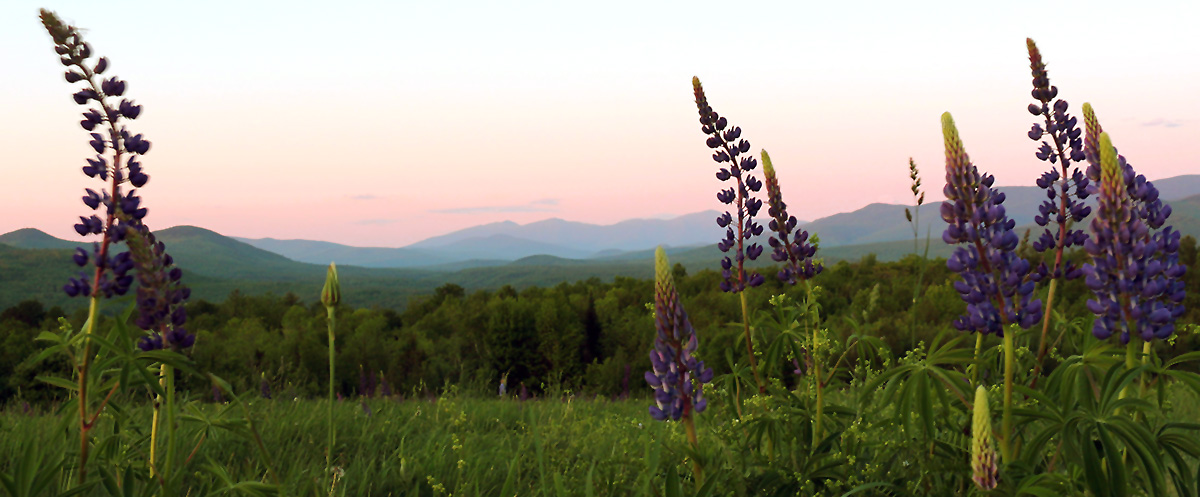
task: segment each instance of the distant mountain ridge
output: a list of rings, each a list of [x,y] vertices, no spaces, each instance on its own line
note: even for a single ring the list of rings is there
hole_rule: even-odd
[[[405,248],[419,249],[444,248],[496,235],[506,235],[539,243],[554,245],[577,251],[587,256],[608,250],[638,250],[659,245],[682,246],[702,245],[719,238],[724,230],[715,225],[715,220],[720,212],[709,210],[668,219],[630,219],[610,225],[597,225],[554,218],[521,225],[511,222],[493,223],[472,227],[420,241]]]
[[[639,257],[659,245],[671,247],[699,247],[715,245],[725,232],[714,223],[719,212],[710,210],[669,219],[636,219],[603,226],[554,218],[522,225],[509,221],[488,223],[437,236],[400,248],[362,248],[308,240],[238,239],[244,242],[298,261],[323,264],[333,260],[368,267],[462,267],[492,266],[536,255],[547,255],[565,259],[626,260]],[[860,246],[913,239],[912,226],[905,221],[904,210],[912,206],[873,203],[851,212],[837,214],[800,224],[805,230],[819,235],[822,247]],[[1040,205],[1046,198],[1045,190],[1034,186],[997,186],[1007,196],[1004,205],[1009,218],[1015,220],[1018,227],[1033,225]],[[1200,194],[1200,175],[1185,175],[1153,181],[1163,199],[1173,201]],[[917,212],[921,239],[927,234],[937,241],[943,228],[939,212],[940,202],[935,201],[924,205]],[[1189,223],[1181,213],[1171,219],[1186,233],[1200,234],[1184,229]],[[755,242],[765,245],[768,232]]]
[[[470,290],[493,289],[507,284],[519,288],[532,285],[547,286],[593,278],[610,279],[616,276],[648,278],[653,276],[653,249],[619,252],[586,259],[564,258],[551,255],[534,255],[508,261],[475,259],[420,268],[362,267],[337,260],[346,301],[401,309],[415,296],[430,294],[437,287],[451,282]],[[315,298],[324,279],[326,260],[318,264],[299,262],[206,229],[180,225],[156,232],[185,274],[185,281],[196,299],[223,300],[234,290],[247,294],[292,292],[307,300]],[[86,305],[85,299],[69,299],[60,288],[68,277],[77,276],[78,269],[70,260],[71,251],[79,243],[61,240],[31,228],[0,235],[0,310],[32,297],[70,310]],[[822,245],[817,255],[830,265],[842,260],[856,261],[871,253],[881,261],[896,260],[914,252],[910,230],[905,239],[849,245]],[[718,268],[722,254],[713,243],[698,247],[674,247],[666,249],[673,263],[681,263],[690,271]],[[1172,201],[1171,224],[1187,235],[1200,236],[1200,194]],[[939,240],[942,227],[940,222],[931,226],[930,257],[948,256],[953,249]],[[764,254],[751,267],[769,266],[774,263]],[[1017,225],[1020,232],[1031,226]]]
[[[322,266],[334,260],[342,266],[419,271],[405,274],[416,279],[428,274],[516,265],[528,268],[543,263],[555,266],[582,267],[591,264],[618,265],[651,259],[654,246],[663,245],[673,257],[700,264],[715,264],[718,259],[715,243],[725,231],[715,225],[717,211],[705,211],[669,219],[633,219],[606,226],[552,219],[522,225],[507,221],[481,225],[434,237],[401,248],[355,247],[324,241],[230,238],[202,228],[181,225],[156,232],[181,264],[209,277],[265,280],[298,272],[296,262]],[[881,260],[900,256],[913,238],[912,226],[904,220],[904,205],[873,203],[852,212],[840,213],[801,225],[821,238],[822,255],[853,258],[877,249]],[[1185,234],[1200,236],[1200,175],[1187,175],[1153,181],[1164,200],[1171,202],[1174,212],[1169,222]],[[1005,209],[1021,231],[1032,227],[1038,207],[1045,198],[1045,190],[1029,186],[997,187],[1006,194]],[[82,243],[58,239],[35,229],[27,228],[0,235],[0,244],[26,249],[73,249]],[[939,201],[924,205],[917,214],[922,239],[928,234],[936,244],[944,227],[938,213]],[[767,232],[756,241],[765,245]]]
[[[496,265],[495,261],[513,261],[532,256],[545,255],[566,259],[587,259],[616,256],[627,252],[645,250],[659,245],[675,247],[692,247],[716,243],[724,231],[715,224],[718,211],[704,211],[670,219],[632,219],[609,225],[600,225],[562,220],[555,218],[522,225],[509,221],[484,224],[437,236],[400,248],[356,247],[321,241],[236,238],[244,243],[282,255],[296,261],[324,264],[332,261],[369,267],[429,267],[460,264],[475,260],[482,265]]]

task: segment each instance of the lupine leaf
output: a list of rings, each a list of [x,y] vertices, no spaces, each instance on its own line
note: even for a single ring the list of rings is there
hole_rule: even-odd
[[[1103,480],[1103,472],[1097,450],[1093,444],[1089,443],[1083,443],[1081,448],[1084,461],[1084,468],[1085,480],[1093,495],[1097,497],[1106,497],[1110,496],[1109,487],[1108,483]],[[1090,440],[1090,432],[1085,434],[1086,438]]]
[[[43,375],[39,375],[34,378],[39,381],[75,392],[79,390],[79,385],[73,381],[60,377]]]
[[[1107,428],[1103,425],[1097,425],[1095,429],[1103,447],[1105,462],[1107,466],[1109,478],[1109,488],[1110,494],[1114,497],[1123,497],[1127,495],[1128,486],[1126,476],[1126,469],[1121,452],[1117,447],[1109,433]]]

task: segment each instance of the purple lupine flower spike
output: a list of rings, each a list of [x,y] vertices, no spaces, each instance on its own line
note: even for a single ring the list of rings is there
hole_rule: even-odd
[[[137,304],[138,314],[134,324],[150,333],[141,339],[138,346],[145,351],[167,348],[179,351],[189,348],[195,343],[195,336],[186,330],[186,303],[191,291],[181,283],[182,270],[174,266],[174,260],[166,251],[164,243],[157,241],[154,235],[139,222],[126,230],[126,242],[130,249],[130,263],[136,265],[139,285],[137,292]]]
[[[809,233],[804,229],[797,229],[797,218],[788,214],[784,203],[776,174],[767,151],[763,150],[761,154],[768,197],[768,213],[772,218],[768,227],[777,234],[769,237],[769,245],[774,249],[772,259],[785,265],[778,275],[779,279],[790,284],[809,279],[820,273],[823,269],[821,262],[813,259],[818,247],[809,242]]]
[[[109,59],[102,57],[93,65],[88,64],[92,49],[81,39],[77,28],[65,24],[52,12],[41,10],[42,23],[52,37],[63,64],[70,68],[64,78],[70,83],[82,82],[85,86],[72,96],[79,105],[95,105],[84,112],[80,125],[89,132],[89,143],[98,155],[81,168],[86,176],[106,182],[108,188],[86,189],[83,202],[90,210],[97,211],[103,206],[103,214],[81,217],[75,229],[81,236],[103,235],[90,252],[80,247],[72,256],[75,263],[83,267],[90,262],[95,268],[95,274],[90,280],[84,275],[70,279],[63,289],[69,296],[106,297],[126,294],[135,280],[129,271],[137,268],[138,326],[151,333],[137,344],[145,351],[169,347],[176,350],[188,349],[196,338],[184,329],[186,314],[183,305],[190,291],[179,283],[181,271],[175,267],[163,244],[156,241],[143,221],[148,213],[136,191],[150,180],[138,159],[150,149],[150,142],[140,134],[131,134],[125,122],[138,118],[142,107],[123,97],[118,105],[113,101],[127,93],[128,84],[114,75],[105,79],[99,77],[109,67]],[[111,244],[125,242],[130,250],[113,255],[110,251]],[[122,191],[126,184],[131,188],[128,192]]]
[[[733,258],[727,256],[722,259],[722,291],[734,293],[741,292],[747,287],[753,287],[763,284],[764,278],[756,272],[746,273],[744,266],[746,260],[754,261],[764,249],[756,243],[745,244],[755,236],[762,235],[763,227],[753,220],[762,206],[762,200],[753,198],[752,193],[760,190],[764,184],[750,173],[757,165],[757,160],[751,155],[741,156],[750,151],[750,143],[741,137],[741,128],[729,126],[726,118],[719,116],[708,104],[700,81],[694,76],[692,83],[703,132],[708,136],[706,143],[709,148],[716,150],[712,157],[719,165],[728,162],[730,166],[720,168],[715,176],[722,182],[733,179],[737,185],[718,191],[717,197],[722,203],[734,205],[737,212],[736,223],[728,210],[716,219],[719,227],[726,228],[726,236],[717,246],[723,252],[734,250]]]
[[[703,395],[703,384],[711,382],[714,372],[695,356],[698,340],[675,288],[665,252],[660,246],[656,251],[655,318],[657,333],[650,355],[652,370],[645,373],[645,379],[655,392],[655,404],[649,407],[650,415],[657,420],[679,420],[696,412],[703,412],[708,404]]]
[[[1038,281],[1048,278],[1076,279],[1082,275],[1082,268],[1062,259],[1064,250],[1073,246],[1082,246],[1088,235],[1082,229],[1070,229],[1071,225],[1080,223],[1091,213],[1091,207],[1081,202],[1089,196],[1088,188],[1091,181],[1073,164],[1084,161],[1085,156],[1081,129],[1077,127],[1077,119],[1067,113],[1069,105],[1064,99],[1055,99],[1059,90],[1050,84],[1047,71],[1039,50],[1033,40],[1027,38],[1027,46],[1033,79],[1032,97],[1039,102],[1028,106],[1030,113],[1042,117],[1042,122],[1033,124],[1028,135],[1033,141],[1042,141],[1036,157],[1051,164],[1052,168],[1037,180],[1037,185],[1046,190],[1047,198],[1039,208],[1039,213],[1034,219],[1038,225],[1046,228],[1032,246],[1037,252],[1052,250],[1056,253],[1053,268],[1041,262],[1031,275],[1031,279]],[[1053,230],[1048,227],[1051,222],[1056,226]]]
[[[1084,149],[1089,164],[1088,175],[1093,181],[1092,192],[1099,195],[1099,209],[1091,224],[1092,236],[1083,246],[1093,260],[1084,266],[1085,280],[1094,297],[1086,303],[1095,316],[1092,332],[1097,338],[1104,339],[1118,333],[1123,344],[1127,344],[1135,332],[1142,340],[1167,339],[1174,331],[1174,321],[1184,313],[1184,283],[1182,278],[1188,268],[1179,261],[1180,232],[1164,225],[1172,210],[1158,198],[1158,190],[1119,155],[1108,134],[1103,132],[1091,106],[1085,103],[1083,107],[1087,132]]]
[[[967,304],[967,313],[955,320],[954,325],[959,330],[995,334],[1002,337],[1006,325],[1014,322],[1027,329],[1036,322],[1041,310],[1041,301],[1032,297],[1034,282],[1029,280],[1030,263],[1014,253],[1019,239],[1013,231],[1015,221],[1008,219],[1003,204],[1005,194],[992,188],[994,177],[981,173],[969,159],[950,114],[945,112],[942,117],[946,159],[946,185],[943,191],[947,201],[941,205],[941,216],[948,224],[942,239],[949,244],[961,244],[947,262],[947,267],[961,275],[962,280],[955,282],[955,288]]]

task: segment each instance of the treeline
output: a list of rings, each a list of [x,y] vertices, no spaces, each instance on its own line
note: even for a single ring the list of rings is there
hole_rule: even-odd
[[[356,308],[348,301],[338,311],[336,327],[338,392],[345,396],[380,394],[385,388],[398,395],[430,395],[450,385],[482,393],[495,391],[502,376],[507,375],[509,392],[539,392],[551,386],[581,393],[610,396],[645,392],[643,372],[649,369],[648,354],[655,332],[651,310],[653,280],[618,277],[609,282],[596,278],[544,288],[468,291],[456,284],[446,284],[400,311],[381,308]],[[198,334],[192,355],[198,366],[227,380],[244,391],[264,389],[277,396],[315,396],[323,394],[328,374],[326,312],[313,296],[231,294],[221,303],[198,300],[188,304],[188,329]],[[858,332],[880,337],[897,354],[948,329],[964,307],[943,259],[925,260],[914,255],[896,262],[879,262],[870,255],[856,263],[838,262],[815,278],[823,325],[839,337]],[[40,331],[56,329],[62,316],[78,330],[86,316],[84,309],[65,317],[61,308],[46,309],[38,301],[25,301],[0,313],[0,405],[17,397],[35,402],[61,397],[34,377],[48,370],[64,370],[66,362],[54,358],[37,364],[29,361],[44,345],[33,340]],[[728,370],[725,352],[744,362],[739,298],[719,291],[720,274],[707,269],[690,275],[682,265],[673,267],[678,289],[702,343],[703,357],[719,374]],[[1200,271],[1196,270],[1196,240],[1187,236],[1179,253],[1191,270],[1187,273],[1187,307],[1174,352],[1200,349],[1200,338],[1191,325],[1200,321]],[[1091,330],[1091,320],[1085,304],[1089,294],[1081,280],[1060,287],[1053,307],[1071,320],[1076,337]],[[765,268],[767,283],[748,292],[750,309],[759,309],[759,319],[768,317],[771,296],[785,294],[796,301],[806,298],[804,286],[784,286]],[[194,396],[209,396],[210,388],[188,377],[183,384]],[[129,305],[110,301],[109,307]]]

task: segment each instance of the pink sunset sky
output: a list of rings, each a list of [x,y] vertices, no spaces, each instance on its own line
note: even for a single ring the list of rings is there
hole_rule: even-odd
[[[73,92],[36,16],[38,7],[48,7],[85,30],[85,36],[145,111],[129,128],[154,142],[143,163],[152,180],[142,191],[152,228],[191,224],[232,236],[317,239],[362,246],[400,246],[468,226],[503,220],[525,223],[553,217],[602,224],[638,217],[670,217],[724,206],[714,198],[720,184],[697,120],[689,79],[699,75],[715,110],[743,129],[754,150],[769,149],[793,215],[809,220],[878,202],[909,203],[907,159],[916,158],[932,201],[940,198],[943,162],[939,114],[951,111],[973,160],[1003,185],[1030,185],[1048,166],[1034,157],[1037,145],[1027,137],[1031,88],[1025,37],[1038,41],[1054,84],[1076,113],[1089,101],[1122,153],[1149,179],[1200,173],[1200,2],[577,2],[226,2],[8,2],[0,5],[0,140],[6,153],[0,233],[31,226],[63,238],[75,238],[71,225],[88,210],[79,200],[84,188],[101,187],[79,171],[90,151]]]

